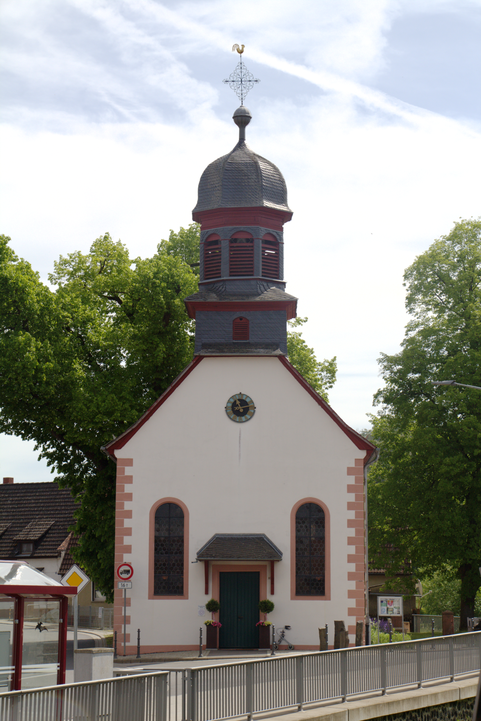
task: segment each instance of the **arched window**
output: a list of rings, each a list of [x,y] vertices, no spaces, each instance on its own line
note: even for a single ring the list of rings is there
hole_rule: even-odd
[[[262,239],[262,276],[269,278],[279,278],[279,244],[276,238],[271,234],[265,234]]]
[[[295,596],[326,596],[326,542],[325,513],[321,506],[315,503],[305,503],[297,509],[295,520]]]
[[[219,236],[215,234],[211,234],[206,240],[204,244],[204,280],[221,277],[221,241]]]
[[[244,317],[236,317],[233,322],[233,341],[245,341],[249,340],[249,320]]]
[[[154,560],[154,596],[184,596],[184,513],[180,505],[168,502],[159,506],[155,513]]]
[[[254,273],[254,239],[248,232],[240,231],[233,234],[229,242],[229,276],[252,276]]]

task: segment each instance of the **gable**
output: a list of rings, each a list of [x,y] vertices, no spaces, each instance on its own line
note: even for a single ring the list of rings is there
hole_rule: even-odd
[[[280,418],[288,418],[290,413],[275,412],[275,397],[278,392],[289,393],[289,403],[294,403],[298,413],[304,413],[309,406],[310,420],[322,426],[334,425],[353,446],[364,454],[366,464],[376,452],[376,447],[347,425],[305,380],[285,357],[205,357],[197,356],[139,420],[120,436],[102,449],[114,459],[118,455],[153,417],[160,412],[174,414],[178,431],[185,435],[195,432],[195,427],[188,431],[193,417],[201,423],[225,417],[218,411],[233,393],[241,391],[253,395],[248,387],[253,381],[266,399],[270,392],[271,398],[264,406],[274,423]],[[286,400],[280,400],[281,408],[286,404]],[[243,381],[245,388],[237,388]],[[217,391],[221,394],[214,400]],[[211,389],[206,395],[205,388]],[[267,371],[266,363],[271,364]],[[291,419],[295,412],[292,408]],[[281,363],[284,373],[279,367]],[[214,415],[210,417],[211,410]]]

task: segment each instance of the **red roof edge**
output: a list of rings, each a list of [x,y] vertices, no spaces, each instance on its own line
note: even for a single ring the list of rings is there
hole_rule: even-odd
[[[304,378],[284,356],[278,356],[278,359],[300,384],[323,409],[330,417],[349,438],[359,450],[367,451],[364,460],[364,465],[367,465],[373,459],[373,455],[377,452],[377,448],[371,443],[348,425],[341,419],[329,405],[310,385]]]
[[[123,433],[115,439],[104,445],[101,450],[116,461],[115,451],[121,449],[137,432],[176,389],[194,369],[200,363],[203,358],[202,356],[196,356],[190,363],[174,380],[171,384],[164,392],[149,408],[138,420]]]
[[[77,587],[65,586],[25,585],[4,584],[0,586],[0,595],[11,596],[42,596],[43,598],[59,596],[76,595],[78,591]]]

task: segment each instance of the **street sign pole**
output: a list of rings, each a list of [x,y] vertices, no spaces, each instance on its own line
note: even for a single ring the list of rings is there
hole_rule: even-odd
[[[125,587],[123,592],[124,594],[124,624],[123,628],[124,638],[124,657],[126,654],[126,604],[127,606],[126,599],[126,589]]]
[[[78,594],[76,594],[73,599],[74,631],[74,651],[76,651],[78,647]]]

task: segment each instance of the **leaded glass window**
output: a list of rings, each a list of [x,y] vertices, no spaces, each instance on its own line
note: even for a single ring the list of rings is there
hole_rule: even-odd
[[[182,596],[184,592],[184,514],[181,507],[173,503],[165,503],[158,507],[155,514],[154,585],[154,595],[163,596]]]
[[[325,515],[323,509],[315,503],[307,503],[300,506],[296,514],[296,596],[325,596]]]

